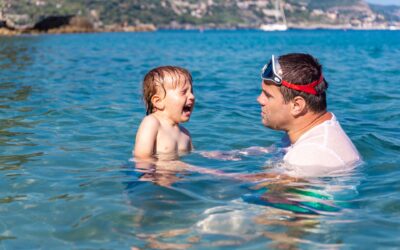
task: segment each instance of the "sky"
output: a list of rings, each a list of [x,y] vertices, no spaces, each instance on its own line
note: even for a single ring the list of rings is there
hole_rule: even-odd
[[[388,5],[392,4],[390,5],[400,5],[400,0],[367,0],[367,2],[377,4]]]

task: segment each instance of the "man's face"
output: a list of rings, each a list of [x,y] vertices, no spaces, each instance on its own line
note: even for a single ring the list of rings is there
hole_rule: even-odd
[[[261,113],[262,123],[267,127],[277,130],[282,130],[287,131],[290,124],[291,118],[290,107],[290,103],[285,103],[282,95],[279,89],[279,87],[264,80],[261,84],[262,91],[261,92],[257,99],[258,102],[261,106]]]

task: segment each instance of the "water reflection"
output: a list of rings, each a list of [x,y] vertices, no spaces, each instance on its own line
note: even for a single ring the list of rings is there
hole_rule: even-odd
[[[140,172],[141,174],[139,178],[138,177],[139,181],[148,181],[156,184],[160,186],[169,187],[173,184],[181,180],[186,172],[187,174],[186,166],[183,162],[179,161],[159,161],[155,163],[145,162],[136,162],[135,167],[136,165],[136,171]]]
[[[16,69],[20,70],[24,69],[33,63],[33,55],[35,52],[35,48],[36,47],[32,46],[38,38],[32,37],[0,37],[0,70],[5,70]]]
[[[0,37],[0,144],[1,152],[0,159],[1,171],[6,170],[14,170],[18,169],[32,158],[42,155],[42,152],[32,152],[32,150],[25,150],[21,153],[22,147],[34,147],[38,145],[30,139],[33,134],[33,130],[37,123],[31,119],[34,113],[35,107],[29,102],[33,91],[33,87],[30,82],[25,82],[23,77],[26,72],[33,63],[33,58],[35,50],[34,44],[35,38],[23,37],[10,38]]]
[[[20,168],[26,163],[30,161],[36,157],[43,155],[43,153],[41,152],[36,152],[38,153],[26,154],[22,154],[8,155],[0,156],[0,171],[7,170],[16,170]]]

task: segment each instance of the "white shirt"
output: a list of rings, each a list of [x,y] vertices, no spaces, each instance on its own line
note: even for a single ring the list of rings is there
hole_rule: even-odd
[[[287,168],[287,174],[298,177],[310,177],[339,175],[348,172],[354,168],[356,164],[360,162],[361,158],[357,150],[340,125],[333,113],[332,114],[332,118],[312,128],[306,132],[293,144],[289,147],[283,159],[285,163],[285,168]]]

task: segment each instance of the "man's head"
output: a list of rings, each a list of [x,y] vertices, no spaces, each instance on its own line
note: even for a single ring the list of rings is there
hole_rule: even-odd
[[[143,81],[143,96],[146,106],[146,113],[149,114],[153,113],[157,108],[156,103],[165,98],[167,93],[167,90],[172,89],[186,85],[190,85],[190,90],[191,92],[192,81],[192,77],[190,73],[185,69],[180,67],[174,66],[162,66],[153,69],[146,74]]]
[[[263,80],[262,87],[262,92],[258,98],[258,101],[262,107],[262,114],[263,124],[274,129],[284,130],[288,130],[292,120],[303,115],[308,112],[312,112],[317,114],[325,111],[327,107],[326,98],[326,90],[328,86],[322,74],[322,67],[315,58],[307,54],[296,53],[284,55],[277,58],[272,57],[270,63],[263,68],[262,76]]]
[[[292,100],[297,96],[300,96],[304,98],[310,110],[317,113],[325,111],[327,107],[326,96],[326,91],[328,87],[328,84],[322,74],[322,68],[317,59],[308,54],[294,53],[280,56],[278,60],[282,70],[282,77],[285,81],[293,84],[302,86],[307,85],[313,82],[318,83],[312,88],[315,90],[315,94],[308,93],[283,86],[279,87],[286,103]]]

